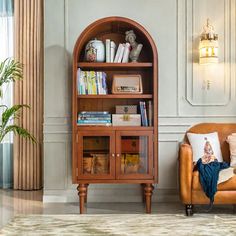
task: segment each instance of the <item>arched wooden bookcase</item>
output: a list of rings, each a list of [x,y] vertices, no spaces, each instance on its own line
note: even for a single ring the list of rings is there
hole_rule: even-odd
[[[87,27],[78,38],[75,45],[73,55],[73,74],[72,97],[72,175],[73,183],[78,185],[78,189],[80,201],[80,213],[84,213],[84,204],[87,200],[87,190],[89,184],[104,183],[110,183],[121,184],[126,183],[141,184],[143,191],[143,199],[146,203],[146,212],[151,213],[151,199],[153,188],[153,184],[158,182],[158,59],[156,46],[152,38],[145,28],[136,22],[130,19],[122,17],[108,17],[96,21]],[[140,101],[152,101],[153,125],[148,127],[138,126],[81,126],[77,125],[77,121],[78,113],[82,111],[108,111],[115,114],[115,105],[138,105]],[[138,42],[144,45],[137,63],[110,63],[86,62],[84,59],[85,45],[92,39],[96,38],[101,40],[110,39],[114,41],[117,45],[122,42],[125,42],[125,32],[132,29],[135,32]],[[77,91],[77,72],[78,68],[85,71],[103,71],[107,74],[108,94],[104,95],[79,95]],[[112,79],[114,74],[139,74],[142,76],[143,89],[143,94],[111,94]],[[107,170],[103,173],[95,173],[91,169],[91,158],[87,156],[97,152],[105,153],[101,159],[106,162]],[[137,148],[138,152],[137,157],[130,149],[130,139]],[[135,159],[136,164],[127,164],[130,157]],[[84,172],[84,165],[88,165],[91,172]],[[102,159],[107,156],[107,160]]]

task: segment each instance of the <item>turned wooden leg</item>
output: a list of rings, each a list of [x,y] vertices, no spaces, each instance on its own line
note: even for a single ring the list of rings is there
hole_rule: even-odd
[[[141,184],[142,198],[142,202],[145,203],[145,192],[144,187],[145,189],[145,184]]]
[[[192,216],[193,214],[193,205],[191,204],[187,204],[186,206],[185,204],[185,209],[187,217],[188,216]]]
[[[85,184],[86,189],[85,202],[86,204],[87,202],[88,188],[89,184]]]
[[[146,213],[151,213],[151,201],[152,193],[154,188],[152,184],[145,184],[144,190],[145,194],[146,204]]]
[[[84,202],[86,195],[86,188],[85,184],[79,184],[77,188],[80,202],[80,214],[83,214],[84,212]]]

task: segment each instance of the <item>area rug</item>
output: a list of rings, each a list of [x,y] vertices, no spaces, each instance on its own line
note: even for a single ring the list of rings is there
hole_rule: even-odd
[[[20,215],[16,217],[0,231],[0,235],[69,235],[88,236],[92,235],[105,236],[124,236],[128,235],[145,236],[173,235],[177,236],[182,235],[221,235],[225,236],[236,235],[236,215],[227,214],[221,214],[217,215],[209,214],[196,214],[192,217],[187,217],[180,214],[154,214],[150,215],[140,214],[125,214],[120,215],[116,214],[112,214],[108,215],[25,215]]]

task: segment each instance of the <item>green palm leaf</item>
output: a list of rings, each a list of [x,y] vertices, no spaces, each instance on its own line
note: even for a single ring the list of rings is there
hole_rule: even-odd
[[[18,62],[11,58],[7,58],[7,59],[0,63],[0,97],[2,97],[2,90],[1,88],[4,83],[8,83],[13,81],[14,82],[17,80],[21,80],[23,77],[23,68],[22,64]]]
[[[16,125],[10,125],[6,127],[2,133],[0,131],[0,142],[2,141],[6,134],[10,133],[8,132],[13,132],[16,136],[17,134],[24,138],[28,138],[29,139],[34,143],[36,143],[36,140],[34,136],[32,135],[25,129]]]
[[[28,138],[29,139],[33,142],[35,143],[36,141],[35,137],[32,135],[25,129],[15,124],[13,125],[9,125],[10,120],[15,120],[19,118],[20,116],[20,110],[25,107],[25,108],[29,108],[29,106],[27,105],[15,105],[9,108],[5,105],[0,105],[0,108],[2,112],[0,120],[0,144],[4,138],[8,133],[12,132],[16,135],[18,135],[24,138]],[[2,96],[2,85],[7,83],[14,82],[17,80],[21,80],[23,77],[23,68],[22,64],[18,62],[11,58],[8,58],[2,62],[0,62],[0,99]]]
[[[4,112],[2,114],[2,120],[1,124],[2,128],[6,127],[7,123],[9,122],[12,117],[13,119],[18,117],[17,115],[18,111],[24,107],[29,108],[29,106],[27,105],[15,105],[9,108],[6,108]]]

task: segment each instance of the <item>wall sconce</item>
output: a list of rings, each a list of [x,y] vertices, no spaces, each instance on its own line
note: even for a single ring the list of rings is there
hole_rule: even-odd
[[[209,19],[207,19],[207,23],[203,28],[204,31],[203,32],[200,37],[199,52],[199,63],[202,64],[208,64],[217,63],[219,62],[218,53],[218,34],[215,34],[214,32],[214,28],[210,23]]]

